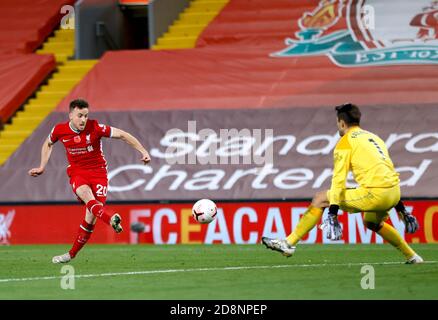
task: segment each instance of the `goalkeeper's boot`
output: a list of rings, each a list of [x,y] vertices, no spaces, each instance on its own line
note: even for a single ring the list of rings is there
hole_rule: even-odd
[[[416,254],[415,255],[411,257],[411,258],[406,261],[406,264],[419,264],[424,262],[424,261],[421,256],[420,256]]]
[[[262,244],[263,244],[268,248],[277,251],[281,252],[284,256],[288,257],[292,256],[295,251],[295,247],[290,245],[286,240],[272,239],[266,237],[262,237]]]
[[[110,224],[117,234],[123,231],[123,229],[121,225],[121,216],[117,213],[116,213],[111,217],[110,222]]]
[[[58,256],[54,256],[52,259],[52,263],[56,264],[63,263],[67,263],[71,261],[72,259],[69,253],[65,253],[65,254]]]

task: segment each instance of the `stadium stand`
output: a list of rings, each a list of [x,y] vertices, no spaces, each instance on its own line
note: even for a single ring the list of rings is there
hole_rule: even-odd
[[[292,7],[290,1],[282,0],[277,0],[268,2],[259,0],[251,1],[230,1],[227,5],[203,31],[198,38],[196,42],[196,47],[224,45],[231,45],[235,47],[241,45],[247,47],[264,47],[269,46],[274,47],[283,42],[287,38],[293,35],[297,24],[295,22],[300,19],[304,11],[311,11],[315,7],[314,2],[302,0],[295,1]]]
[[[6,161],[9,157],[35,129],[56,106],[59,102],[95,63],[95,61],[66,61],[74,55],[74,30],[59,28],[61,17],[61,8],[65,5],[72,5],[75,1],[69,0],[58,0],[54,1],[42,0],[37,1],[21,0],[0,3],[0,15],[2,19],[0,23],[0,67],[3,86],[0,90],[2,94],[0,102],[0,121],[5,125],[0,134],[0,165]],[[25,16],[26,20],[18,18]],[[37,49],[37,54],[32,53]],[[38,87],[45,82],[44,86]]]
[[[413,104],[422,110],[416,110],[416,114],[424,114],[438,101],[436,79],[438,70],[424,64],[425,60],[418,59],[390,60],[394,53],[388,44],[388,60],[378,65],[374,63],[379,53],[373,53],[370,41],[358,41],[360,35],[351,36],[350,32],[357,33],[360,28],[347,29],[354,23],[345,10],[334,6],[336,2],[318,1],[300,1],[292,6],[286,0],[260,1],[232,0],[215,13],[215,17],[198,37],[196,48],[181,50],[143,50],[107,52],[99,62],[64,99],[54,93],[52,103],[56,105],[56,112],[52,113],[45,125],[45,131],[49,131],[54,119],[61,119],[71,99],[81,97],[89,101],[93,111],[104,117],[115,119],[107,114],[123,109],[124,117],[140,117],[141,113],[158,110],[168,112],[169,119],[159,117],[159,113],[147,113],[151,117],[157,117],[155,123],[162,123],[163,128],[172,123],[176,111],[188,110],[184,115],[192,114],[193,118],[199,110],[222,110],[224,121],[228,121],[232,114],[242,114],[242,109],[252,109],[251,116],[254,120],[266,117],[265,110],[300,108],[322,109],[351,100],[364,107],[373,106],[387,106],[389,111],[396,107],[408,107],[397,115],[407,117],[412,111]],[[346,51],[338,56],[329,52],[327,47],[319,48],[320,43],[306,43],[300,48],[301,33],[319,29],[318,37],[333,37],[333,42],[323,41],[336,47],[344,42],[348,44]],[[387,43],[393,37],[391,24],[384,29],[387,33],[376,34],[376,42]],[[401,36],[416,36],[416,29],[407,28],[398,30]],[[390,125],[397,127],[410,123],[408,119],[393,119]],[[153,198],[155,193],[127,195],[131,199]],[[406,2],[411,13],[406,19],[416,15],[418,4]],[[277,194],[280,198],[294,195],[283,190]],[[189,9],[210,2],[194,1]],[[407,194],[417,195],[420,189],[409,188]],[[110,196],[125,199],[122,193],[114,193]],[[323,170],[324,162],[314,165],[319,170]],[[68,200],[68,195],[60,193],[59,199]],[[293,53],[294,45],[304,52]],[[405,10],[397,16],[403,21]],[[258,25],[259,21],[266,27],[262,31]],[[137,127],[142,136],[149,135]],[[342,60],[347,56],[355,59],[346,61]],[[383,11],[385,17],[393,14]],[[334,35],[343,35],[339,41]],[[353,64],[357,58],[360,65]],[[233,125],[229,123],[221,126],[226,127]],[[242,23],[238,21],[237,17],[242,17]],[[411,55],[421,53],[412,51]],[[49,94],[40,96],[50,98]]]
[[[0,122],[6,123],[15,112],[20,105],[29,97],[46,77],[55,67],[55,62],[52,56],[47,55],[42,56],[31,54],[0,54],[0,80],[2,84],[0,88]]]
[[[208,108],[234,108],[311,107],[320,106],[322,100],[329,105],[344,103],[346,96],[360,104],[389,103],[400,98],[404,100],[399,104],[426,103],[434,103],[437,99],[436,83],[430,80],[438,76],[438,69],[422,66],[400,66],[358,69],[351,68],[343,69],[331,64],[326,57],[275,59],[269,58],[269,52],[246,52],[239,49],[226,51],[221,49],[201,49],[150,52],[144,51],[132,51],[107,53],[100,62],[66,98],[57,109],[65,110],[66,104],[72,97],[81,96],[87,99],[98,109],[116,110],[122,105],[129,109],[140,110]],[[118,77],[112,77],[113,71],[117,70]],[[118,88],[109,92],[108,87]],[[125,103],[127,96],[130,104]]]
[[[372,49],[372,44],[365,41],[354,42],[354,38],[361,39],[359,34],[343,39],[353,49],[349,59],[360,59],[374,59],[363,63],[362,68],[341,67],[337,57],[323,52],[292,54],[287,55],[286,39],[290,39],[307,28],[323,28],[325,34],[344,32],[351,23],[344,11],[341,18],[332,14],[340,8],[318,7],[319,1],[298,1],[292,6],[286,0],[264,1],[258,0],[250,1],[232,0],[223,9],[211,15],[217,16],[208,25],[198,36],[189,36],[198,46],[193,50],[168,50],[155,52],[139,51],[107,53],[99,65],[63,102],[58,110],[65,108],[65,102],[75,96],[83,96],[99,109],[104,108],[114,110],[123,104],[126,96],[131,98],[128,108],[137,109],[213,108],[312,107],[320,106],[323,100],[328,106],[344,103],[346,95],[360,105],[389,104],[399,100],[401,105],[414,103],[431,104],[437,102],[437,83],[431,80],[438,76],[438,70],[430,67],[408,61],[395,65],[390,61],[377,68],[373,65],[377,55],[364,56],[356,55],[357,47],[368,46]],[[186,13],[203,4],[211,2],[194,1]],[[169,30],[178,29],[186,18],[180,18]],[[383,35],[377,35],[376,42],[392,42]],[[382,27],[390,37],[394,27],[390,25]],[[409,36],[417,36],[400,27],[399,33]],[[180,48],[179,42],[169,43],[169,47]],[[112,70],[117,70],[118,77],[110,77]],[[109,93],[107,87],[119,88]],[[315,50],[310,46],[302,50]],[[356,33],[360,27],[351,29]],[[393,13],[385,13],[389,18]],[[168,34],[162,39],[170,39]],[[209,15],[198,13],[204,17]],[[143,90],[145,86],[151,90]],[[424,53],[431,55],[432,51]]]
[[[60,10],[63,5],[70,5],[74,3],[74,0],[8,0],[0,2],[0,52],[11,52],[32,53],[38,48],[53,31],[58,26],[61,19],[61,15]]]
[[[35,53],[42,54],[54,54],[58,64],[66,62],[70,58],[74,55],[74,29],[61,29],[56,30],[52,36],[48,38],[46,42]]]
[[[199,35],[224,7],[230,0],[193,0],[188,7],[181,13],[179,17],[169,28],[168,32],[158,39],[157,44],[153,46],[152,50],[187,48],[194,48]]]

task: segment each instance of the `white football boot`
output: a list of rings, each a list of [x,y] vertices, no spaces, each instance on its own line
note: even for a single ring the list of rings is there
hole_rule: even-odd
[[[420,256],[416,254],[405,262],[407,263],[405,264],[419,264],[424,262],[424,261],[421,256]]]
[[[283,256],[289,257],[292,256],[295,251],[296,247],[292,246],[285,240],[275,239],[271,239],[266,237],[262,237],[262,244],[263,244],[268,248],[277,251],[281,252]]]
[[[72,259],[69,253],[65,253],[65,254],[58,256],[54,256],[52,259],[52,263],[56,264],[63,263],[67,263],[71,261]]]

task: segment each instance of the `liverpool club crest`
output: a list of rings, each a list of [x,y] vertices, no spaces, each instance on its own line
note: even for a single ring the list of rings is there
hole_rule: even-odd
[[[270,55],[274,57],[292,57],[325,55],[337,65],[343,67],[418,64],[438,64],[438,1],[424,0],[407,1],[397,0],[386,1],[378,0],[321,0],[318,6],[313,11],[304,13],[298,23],[300,30],[296,34],[296,38],[289,38],[285,40],[286,48]]]

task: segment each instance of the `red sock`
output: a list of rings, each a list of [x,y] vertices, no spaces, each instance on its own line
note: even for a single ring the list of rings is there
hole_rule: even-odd
[[[91,236],[92,233],[94,229],[94,225],[88,223],[84,220],[81,224],[78,233],[77,237],[69,253],[72,258],[74,258],[77,254],[87,242]]]
[[[107,224],[110,225],[110,220],[111,218],[105,211],[102,204],[96,200],[90,200],[86,205],[86,206],[91,213],[96,217],[102,220]]]

